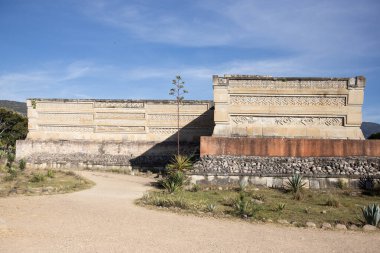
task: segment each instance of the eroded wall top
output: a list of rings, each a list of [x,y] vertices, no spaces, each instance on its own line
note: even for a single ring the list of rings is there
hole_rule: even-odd
[[[156,141],[175,140],[175,136],[177,131],[177,106],[175,101],[169,100],[127,100],[53,99],[28,99],[27,102],[28,109],[29,129],[28,139],[37,140],[95,140],[104,141],[108,140],[119,141]],[[192,101],[186,100],[180,106],[180,117],[181,141],[198,141],[200,136],[207,136],[212,134],[214,124],[213,119],[213,111],[210,110],[213,105],[211,101]]]
[[[215,111],[215,121],[214,136],[242,136],[273,137],[290,137],[336,139],[364,139],[360,126],[362,122],[362,108],[365,84],[365,78],[361,76],[350,78],[311,78],[289,77],[277,77],[250,75],[226,75],[222,76],[213,76],[213,80]]]

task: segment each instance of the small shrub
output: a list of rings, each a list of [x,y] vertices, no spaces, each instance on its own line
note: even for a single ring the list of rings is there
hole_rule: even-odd
[[[249,183],[245,180],[240,180],[239,183],[239,190],[240,192],[244,192],[245,191],[248,184]]]
[[[338,208],[340,206],[340,202],[334,197],[333,196],[329,196],[329,197],[326,202],[326,205],[329,206]]]
[[[337,186],[338,188],[343,190],[348,188],[348,186],[347,182],[343,181],[345,180],[339,179],[337,183]]]
[[[375,179],[372,177],[370,176],[360,177],[358,185],[361,190],[366,191],[372,191],[374,189],[375,185]]]
[[[19,168],[21,171],[25,170],[26,166],[26,164],[25,160],[21,159],[19,162]]]
[[[303,177],[299,174],[295,174],[290,178],[288,178],[288,180],[286,183],[287,186],[289,191],[293,193],[294,199],[299,200],[303,199],[302,198],[302,194],[303,188],[304,187],[306,183],[301,181],[303,180]]]
[[[15,159],[15,155],[11,152],[8,152],[7,155],[7,161],[6,166],[7,168],[11,168]]]
[[[187,179],[184,173],[180,171],[175,171],[171,173],[166,177],[166,178],[160,181],[160,184],[170,193],[172,193],[178,190],[182,189],[183,185],[186,183]]]
[[[362,213],[365,220],[364,222],[367,224],[373,225],[374,226],[378,226],[380,222],[380,208],[378,204],[372,203],[374,204],[370,204],[367,206],[362,208]]]
[[[44,174],[40,173],[34,173],[33,172],[32,177],[29,181],[33,183],[36,183],[45,181],[45,179],[46,179]]]
[[[168,170],[170,174],[171,171],[175,171],[177,170],[182,172],[188,170],[192,168],[192,166],[191,157],[186,156],[182,155],[175,155],[170,161],[170,162],[166,167]]]
[[[245,218],[254,216],[255,212],[257,211],[257,207],[246,197],[244,193],[240,192],[239,196],[235,201],[233,206],[235,213],[236,214],[240,216]]]
[[[190,190],[192,192],[197,192],[201,190],[201,189],[200,185],[196,184],[193,184]]]
[[[55,171],[54,171],[51,169],[49,169],[46,174],[46,176],[50,178],[54,178],[55,176]]]
[[[18,171],[13,167],[7,167],[6,173],[7,172],[6,176],[4,178],[5,181],[11,181],[15,179],[16,178],[17,178]]]
[[[261,194],[252,194],[251,197],[256,200],[263,201],[265,201],[265,196]]]
[[[216,209],[216,205],[211,203],[206,206],[206,210],[207,212],[211,212],[211,213],[215,211]]]
[[[281,212],[282,211],[285,209],[286,205],[285,203],[279,203],[277,207],[277,211]]]
[[[11,152],[8,152],[7,155],[7,161],[11,163],[13,163],[15,159],[15,155]]]

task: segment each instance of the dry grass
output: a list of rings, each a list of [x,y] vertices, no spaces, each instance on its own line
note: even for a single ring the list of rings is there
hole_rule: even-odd
[[[28,195],[54,194],[71,192],[89,188],[94,185],[94,183],[70,171],[42,170],[33,170],[17,171],[17,176],[13,178],[9,177],[9,173],[4,170],[0,171],[0,197],[4,197],[17,194]]]
[[[290,222],[295,221],[302,227],[307,221],[314,221],[318,226],[324,222],[360,225],[361,210],[360,208],[371,203],[380,203],[380,196],[369,196],[353,190],[332,189],[326,190],[304,190],[303,197],[301,200],[295,200],[292,194],[280,189],[259,188],[246,187],[243,194],[253,203],[255,210],[251,220],[273,220],[284,219]],[[199,214],[208,213],[215,216],[228,217],[232,216],[239,217],[235,213],[234,207],[241,191],[237,189],[231,188],[221,190],[205,188],[197,189],[197,191],[180,191],[172,194],[168,194],[162,191],[154,191],[150,192],[136,202],[143,205],[164,207],[173,210]]]

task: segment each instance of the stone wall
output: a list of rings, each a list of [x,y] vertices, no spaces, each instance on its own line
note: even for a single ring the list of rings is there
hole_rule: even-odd
[[[98,100],[46,99],[28,99],[27,104],[28,108],[29,132],[26,140],[16,142],[16,159],[26,159],[29,166],[33,167],[74,168],[103,168],[163,167],[177,150],[177,106],[175,101],[167,100]],[[200,136],[207,136],[212,134],[214,123],[213,118],[212,101],[184,101],[180,107],[180,136],[182,153],[199,155],[199,146]]]
[[[259,156],[304,157],[345,157],[349,156],[376,157],[380,157],[380,140],[353,140],[331,139],[311,139],[289,138],[254,138],[232,137],[205,137],[201,137],[200,156],[211,155]]]
[[[380,157],[311,157],[305,158],[283,157],[228,156],[207,156],[202,157],[194,166],[194,170],[190,171],[190,176],[192,183],[217,185],[224,184],[237,184],[242,180],[254,185],[279,188],[285,187],[289,177],[295,174],[301,174],[306,184],[305,187],[314,189],[329,188],[337,187],[340,180],[349,187],[358,188],[360,182],[367,177],[380,179]]]
[[[322,177],[340,177],[338,176],[349,177],[375,176],[380,178],[380,157],[309,157],[305,158],[285,157],[269,157],[247,156],[203,156],[194,166],[193,174],[210,175],[238,175],[242,176],[246,175],[255,176],[288,176],[297,173],[307,176]]]
[[[283,137],[290,138],[294,137],[305,138],[342,139],[365,139],[359,127],[362,122],[362,110],[365,82],[365,77],[345,78],[312,78],[272,77],[248,75],[224,75],[224,77],[214,76],[213,81],[215,109],[215,125],[213,136],[269,137]]]
[[[177,146],[177,142],[164,142],[160,143],[154,142],[145,142],[141,141],[137,142],[93,141],[62,141],[58,141],[48,140],[44,141],[36,140],[26,140],[22,141],[17,141],[17,159],[26,159],[28,167],[45,168],[102,169],[115,169],[115,168],[132,170],[133,169],[142,169],[151,168],[162,169],[168,162],[176,152]],[[181,142],[181,153],[192,155],[199,153],[199,143],[194,143]]]
[[[177,132],[177,106],[174,100],[101,100],[81,99],[77,100],[71,99],[29,99],[27,102],[29,126],[28,125],[29,133],[27,139],[32,140],[69,140],[114,141],[154,141],[158,142],[165,141],[169,139],[174,140]],[[212,101],[184,101],[180,108],[180,124],[182,136],[181,141],[199,142],[199,137],[211,135],[214,126],[212,106]]]

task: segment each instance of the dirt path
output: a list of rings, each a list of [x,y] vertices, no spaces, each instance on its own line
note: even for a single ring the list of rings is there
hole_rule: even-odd
[[[123,175],[86,172],[79,172],[86,177],[96,182],[96,186],[91,189],[70,194],[46,196],[0,198],[0,253],[31,252],[179,252],[361,252],[379,252],[380,234],[367,234],[359,232],[344,232],[282,227],[274,225],[259,225],[243,222],[179,215],[172,213],[145,209],[134,205],[132,201],[142,195],[144,191],[148,189],[149,179]],[[4,226],[8,226],[8,230],[4,230]]]

